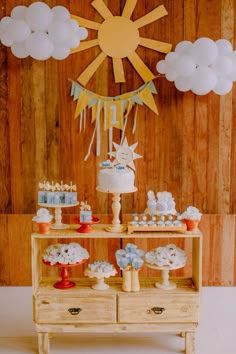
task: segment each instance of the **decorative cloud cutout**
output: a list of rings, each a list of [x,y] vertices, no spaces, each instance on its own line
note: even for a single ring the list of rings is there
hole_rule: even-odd
[[[158,73],[165,74],[166,80],[173,82],[178,90],[185,92],[190,90],[197,95],[204,95],[212,91],[219,95],[224,95],[231,91],[234,81],[236,81],[236,51],[233,51],[231,43],[227,40],[221,39],[214,41],[208,38],[200,38],[193,43],[189,41],[183,41],[177,44],[175,51],[167,54],[164,60],[159,61],[156,66]]]
[[[47,4],[40,2],[36,2],[31,4],[28,8],[25,6],[18,6],[13,9],[10,16],[3,17],[0,22],[0,39],[3,45],[10,47],[13,54],[19,58],[25,58],[29,56],[38,60],[45,60],[51,57],[58,60],[64,59],[70,54],[70,50],[79,46],[81,40],[85,39],[87,37],[88,33],[86,29],[79,26],[78,22],[70,17],[69,11],[64,6],[56,6],[51,9]]]

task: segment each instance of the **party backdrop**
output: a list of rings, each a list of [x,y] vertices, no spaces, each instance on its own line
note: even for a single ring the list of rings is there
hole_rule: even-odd
[[[96,191],[99,162],[106,160],[111,149],[111,140],[120,143],[123,131],[117,127],[104,126],[104,109],[100,113],[101,123],[97,128],[93,139],[95,124],[95,106],[89,107],[88,96],[108,102],[107,99],[129,94],[134,102],[124,108],[128,118],[125,122],[125,136],[129,144],[138,143],[136,152],[144,157],[135,161],[135,184],[139,191],[122,197],[122,213],[142,212],[146,206],[148,190],[160,191],[167,190],[173,194],[178,211],[182,212],[188,205],[195,205],[204,215],[202,229],[206,236],[204,246],[204,284],[235,284],[235,202],[236,188],[234,176],[236,155],[235,146],[235,83],[230,92],[222,96],[212,91],[207,94],[195,94],[191,90],[184,92],[177,89],[174,81],[169,81],[164,69],[156,70],[157,61],[165,60],[167,53],[157,50],[142,39],[145,46],[140,45],[122,59],[122,69],[119,61],[114,62],[112,57],[101,55],[101,46],[95,45],[76,52],[61,60],[51,57],[45,60],[38,60],[31,57],[17,58],[6,45],[0,44],[0,181],[1,284],[30,283],[30,240],[31,218],[38,208],[37,201],[38,183],[45,180],[77,184],[79,200],[87,200],[95,213],[102,215],[111,213],[111,196]],[[116,1],[108,0],[103,2],[113,16],[120,16],[126,7],[125,14],[130,16],[130,20],[139,24],[139,37],[168,44],[168,51],[175,51],[177,44],[185,40],[193,43],[200,38],[207,37],[214,41],[226,38],[236,50],[235,27],[235,7],[233,1],[213,1],[170,0],[137,1],[131,14],[125,0]],[[91,5],[91,0],[66,1],[44,1],[52,8],[57,5],[65,6],[72,15],[97,23],[103,23],[108,11]],[[13,8],[23,4],[16,0],[0,0],[0,17],[9,16]],[[96,42],[98,32],[89,22],[87,38],[81,39],[80,45],[88,41]],[[167,13],[157,19],[144,17],[163,4]],[[153,76],[144,80],[140,73],[138,62],[144,63]],[[64,216],[77,214],[80,208],[69,208],[63,211]],[[26,256],[17,280],[14,270],[16,265],[22,265],[22,253]],[[145,101],[140,91],[144,86],[153,101]],[[7,250],[13,247],[19,251],[14,259]],[[100,56],[95,70],[86,69]],[[113,120],[112,109],[108,108],[107,122]],[[102,253],[103,246],[99,244],[95,252]],[[82,111],[78,107],[78,102],[84,102]],[[25,0],[23,5],[28,7],[32,2]],[[125,42],[119,42],[118,47],[122,49]],[[78,90],[85,98],[79,100]],[[86,28],[86,22],[81,23],[80,27]],[[116,110],[120,109],[114,99]],[[119,82],[122,75],[126,80]],[[97,129],[100,133],[97,141]],[[22,226],[17,225],[22,219]]]

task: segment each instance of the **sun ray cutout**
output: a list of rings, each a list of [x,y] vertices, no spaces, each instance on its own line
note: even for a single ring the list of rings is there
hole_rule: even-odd
[[[82,17],[77,16],[75,15],[71,15],[71,18],[76,20],[79,24],[81,26],[83,26],[90,29],[99,30],[99,28],[101,24],[97,22],[85,19]]]
[[[128,56],[128,58],[131,63],[134,67],[138,73],[142,78],[144,82],[147,82],[152,80],[156,77],[154,75],[144,63],[140,57],[135,53],[137,52],[133,52],[132,54]]]
[[[169,15],[168,14],[164,6],[162,5],[160,5],[160,6],[156,8],[152,11],[135,21],[134,22],[137,27],[138,28],[142,27],[151,23],[167,15]]]
[[[80,45],[78,49],[76,48],[71,50],[71,53],[73,53],[85,50],[93,47],[98,45],[99,43],[98,44],[98,39],[94,39],[94,40],[85,41],[80,43]]]
[[[152,49],[159,52],[165,53],[165,54],[170,52],[172,45],[168,43],[155,40],[154,40],[147,38],[140,37],[140,45],[150,49]]]
[[[110,11],[106,5],[103,1],[104,0],[94,0],[91,4],[100,14],[105,20],[111,17],[113,17],[112,13]]]
[[[82,73],[77,80],[81,83],[82,83],[85,87],[87,83],[94,74],[98,68],[102,63],[106,57],[107,57],[105,53],[101,52],[89,65]]]
[[[136,6],[137,2],[137,0],[127,0],[123,10],[122,15],[124,17],[130,18],[131,17],[134,10]]]
[[[130,20],[138,0],[126,0],[121,16],[113,16],[113,15],[103,0],[94,0],[91,4],[104,19],[102,23],[88,20],[78,16],[72,15],[73,19],[77,20],[80,25],[97,31],[97,39],[85,41],[77,48],[72,49],[71,54],[77,53],[84,50],[98,46],[102,52],[91,62],[79,76],[76,80],[85,86],[102,63],[107,57],[112,58],[114,78],[116,83],[125,82],[125,75],[122,59],[127,58],[145,83],[155,78],[154,74],[150,70],[136,52],[139,45],[165,54],[171,51],[172,44],[152,39],[140,37],[139,32],[139,28],[143,27],[167,15],[168,13],[163,5],[159,6],[145,15],[134,21]]]
[[[112,58],[113,62],[113,68],[115,80],[115,82],[125,82],[125,77],[123,65],[122,60],[119,58]]]

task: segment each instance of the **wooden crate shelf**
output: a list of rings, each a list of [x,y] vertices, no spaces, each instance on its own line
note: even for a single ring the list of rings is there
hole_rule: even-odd
[[[191,271],[191,277],[170,277],[176,284],[176,289],[168,290],[159,289],[154,285],[161,279],[157,277],[140,277],[140,291],[134,292],[122,292],[122,278],[118,276],[106,280],[109,288],[103,291],[97,291],[91,288],[94,279],[83,277],[71,277],[76,284],[72,289],[60,290],[53,287],[54,282],[58,280],[55,268],[50,276],[44,275],[42,257],[43,245],[55,242],[68,242],[72,239],[76,241],[92,238],[110,239],[114,238],[123,239],[130,239],[131,235],[127,233],[110,233],[105,231],[106,225],[99,224],[94,227],[94,232],[86,234],[81,234],[75,231],[75,225],[71,225],[71,229],[61,230],[53,230],[47,235],[32,233],[32,269],[33,291],[33,316],[38,337],[39,354],[50,354],[49,332],[103,332],[107,333],[114,332],[181,332],[185,333],[186,354],[194,354],[194,339],[197,326],[199,320],[202,264],[202,236],[200,231],[179,233],[175,231],[169,232],[142,232],[135,233],[135,238],[172,239],[188,238],[192,242]]]

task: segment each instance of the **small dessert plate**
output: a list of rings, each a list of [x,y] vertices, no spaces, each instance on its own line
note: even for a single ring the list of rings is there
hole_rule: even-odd
[[[82,233],[87,233],[92,232],[95,230],[92,227],[93,224],[101,222],[100,221],[100,219],[96,217],[92,217],[92,220],[89,222],[82,222],[80,221],[80,217],[76,217],[75,216],[74,221],[77,223],[81,225],[78,229],[76,229],[77,232]]]

